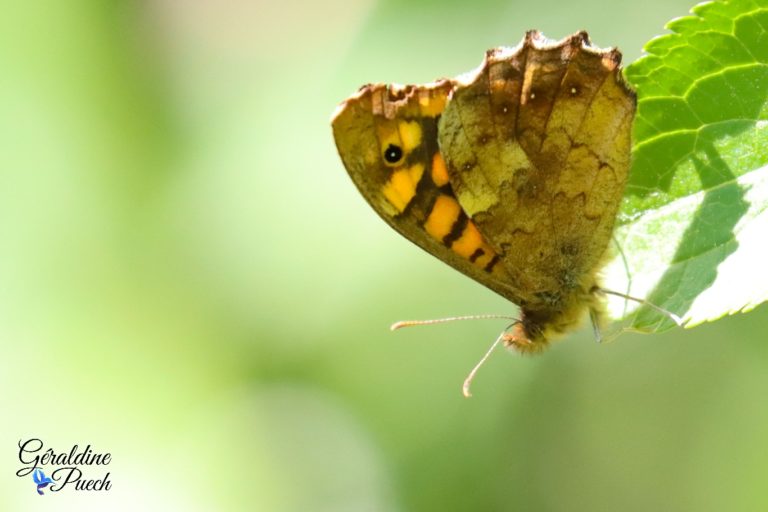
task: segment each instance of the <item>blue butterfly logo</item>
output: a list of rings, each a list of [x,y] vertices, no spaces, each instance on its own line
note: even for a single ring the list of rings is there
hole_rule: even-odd
[[[40,496],[44,494],[42,489],[46,487],[53,482],[50,478],[46,476],[44,472],[40,469],[36,469],[33,473],[33,479],[37,486],[37,492]]]

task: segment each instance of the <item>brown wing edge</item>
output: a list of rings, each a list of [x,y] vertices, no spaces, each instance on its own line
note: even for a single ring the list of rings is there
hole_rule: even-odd
[[[622,52],[616,47],[601,48],[593,45],[587,31],[582,30],[556,41],[547,37],[539,30],[532,29],[526,32],[522,40],[515,47],[507,47],[503,46],[487,50],[483,62],[475,69],[460,75],[453,79],[458,86],[476,81],[478,75],[487,72],[488,67],[493,60],[516,57],[530,49],[543,50],[563,49],[574,46],[580,46],[580,49],[601,56],[609,68],[616,71],[615,76],[616,83],[622,86],[626,92],[636,103],[637,97],[636,92],[623,75],[621,66],[622,58]]]

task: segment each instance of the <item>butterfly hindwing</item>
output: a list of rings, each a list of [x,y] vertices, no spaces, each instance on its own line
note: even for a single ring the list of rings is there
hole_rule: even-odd
[[[634,96],[623,82],[619,70],[620,55],[615,51],[601,51],[591,47],[585,33],[578,33],[554,45],[537,32],[529,32],[519,48],[490,50],[483,65],[463,83],[457,84],[439,123],[439,142],[457,198],[497,254],[523,300],[534,308],[537,302],[547,308],[571,290],[584,285],[583,278],[593,275],[606,249],[629,170],[630,129],[635,107]]]

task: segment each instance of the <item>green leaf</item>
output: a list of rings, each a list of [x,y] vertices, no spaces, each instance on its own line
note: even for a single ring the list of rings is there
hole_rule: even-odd
[[[753,308],[768,299],[768,272],[765,267],[768,227],[768,17],[768,0],[733,0],[700,4],[692,10],[693,15],[671,21],[666,27],[672,32],[648,42],[645,55],[626,68],[625,75],[638,92],[638,110],[634,130],[633,165],[616,232],[618,253],[605,269],[605,287],[641,298],[684,317],[687,327]],[[618,299],[609,300],[610,315],[626,320],[631,328],[644,331],[659,331],[674,327],[674,322],[650,307]]]

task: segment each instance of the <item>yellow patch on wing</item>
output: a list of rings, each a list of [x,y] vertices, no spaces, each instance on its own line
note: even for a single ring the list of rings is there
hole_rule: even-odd
[[[401,146],[400,134],[397,125],[392,122],[380,122],[376,124],[377,133],[382,151],[390,144]]]
[[[383,186],[382,193],[388,201],[393,206],[400,212],[404,211],[416,193],[416,188],[424,172],[424,164],[417,163],[410,167],[397,170],[393,172],[388,182]]]
[[[435,117],[444,111],[446,103],[446,97],[443,95],[432,95],[428,93],[419,97],[420,112],[422,116],[431,117]]]
[[[401,121],[398,125],[398,129],[405,153],[407,154],[420,145],[422,138],[422,127],[418,121]]]
[[[450,233],[452,228],[462,211],[460,206],[456,199],[450,196],[442,194],[438,196],[432,209],[424,225],[427,232],[434,238],[441,241]]]
[[[445,163],[440,153],[435,153],[432,163],[431,176],[434,183],[439,187],[446,185],[449,181],[449,177],[447,171]]]

